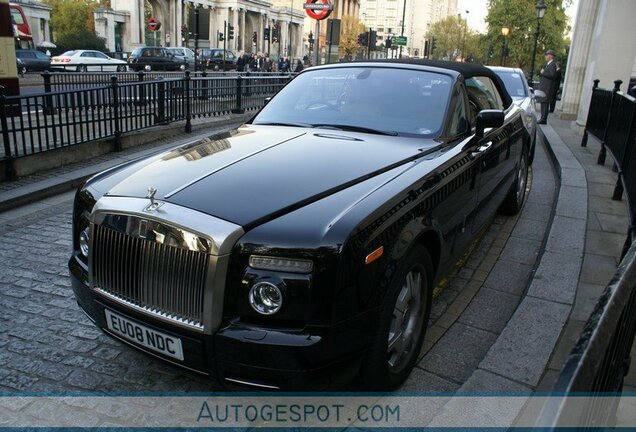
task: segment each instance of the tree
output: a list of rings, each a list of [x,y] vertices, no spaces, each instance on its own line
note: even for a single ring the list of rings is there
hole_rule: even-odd
[[[104,39],[91,32],[86,31],[82,31],[71,34],[66,34],[56,39],[56,43],[57,47],[55,51],[59,53],[71,50],[84,49],[102,51],[106,51],[107,49]]]
[[[358,18],[348,15],[342,16],[341,25],[341,32],[339,50],[340,56],[348,59],[352,59],[358,51],[358,35],[366,30],[365,29],[364,25]]]
[[[466,27],[464,21],[455,15],[449,16],[442,20],[433,23],[426,37],[430,40],[434,37],[436,42],[436,46],[432,53],[432,58],[438,60],[454,60],[455,56],[459,55],[462,46],[463,38]],[[470,27],[467,31],[471,32]]]
[[[536,13],[536,0],[489,0],[488,13],[486,20],[488,27],[488,33],[485,39],[486,43],[493,45],[494,55],[491,61],[492,64],[499,64],[503,45],[502,26],[506,25],[510,27],[510,32],[507,38],[508,52],[506,59],[506,65],[519,67],[529,72],[534,42],[534,36],[537,22]],[[572,0],[544,0],[547,7],[545,15],[541,22],[541,27],[535,64],[539,66],[543,63],[543,55],[546,50],[551,49],[557,51],[557,57],[565,56],[566,42],[565,35],[570,29],[565,9],[569,6]]]
[[[51,14],[51,27],[55,42],[61,38],[79,38],[87,33],[95,34],[94,24],[93,9],[107,3],[88,0],[44,0],[45,3],[52,7]]]

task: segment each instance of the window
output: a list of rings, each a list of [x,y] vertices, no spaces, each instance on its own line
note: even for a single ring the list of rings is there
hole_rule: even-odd
[[[49,57],[43,53],[42,53],[38,51],[36,52],[35,53],[36,57],[41,60],[49,60]]]
[[[92,52],[85,52],[81,54],[80,57],[82,57],[87,58],[85,57],[93,58],[94,56]]]
[[[17,57],[19,58],[23,58],[32,59],[36,58],[35,54],[33,52],[27,51],[16,51]]]
[[[110,58],[104,54],[100,52],[93,52],[94,57],[105,60],[108,59]]]
[[[173,49],[175,50],[171,50],[174,55],[182,56],[186,55],[185,54],[183,49]]]
[[[468,116],[468,111],[466,107],[466,102],[461,88],[458,87],[453,94],[452,108],[450,114],[450,118],[449,135],[453,137],[457,137],[465,134],[468,130],[469,123]]]
[[[474,109],[478,111],[486,109],[504,109],[503,102],[501,97],[496,87],[490,78],[477,76],[469,78],[465,82],[467,90],[471,103],[475,105]]]

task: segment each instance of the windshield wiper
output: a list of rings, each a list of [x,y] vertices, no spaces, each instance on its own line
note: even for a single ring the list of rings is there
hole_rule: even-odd
[[[388,131],[371,128],[360,126],[341,124],[312,124],[309,126],[316,128],[324,128],[348,131],[376,134],[380,135],[399,136],[398,132],[392,131]]]
[[[269,125],[276,126],[297,127],[313,127],[313,125],[309,124],[302,123],[282,122],[260,122],[256,123],[255,121],[254,125]]]

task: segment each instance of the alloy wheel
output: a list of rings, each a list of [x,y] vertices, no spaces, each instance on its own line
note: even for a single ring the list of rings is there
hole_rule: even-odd
[[[389,368],[394,372],[398,372],[408,363],[409,355],[416,346],[422,330],[425,313],[425,301],[423,298],[423,286],[426,282],[421,272],[417,269],[412,269],[406,276],[394,307],[388,336],[387,359]]]
[[[525,196],[528,171],[527,157],[525,152],[523,152],[519,165],[518,174],[517,197],[517,201],[520,208],[523,203]]]

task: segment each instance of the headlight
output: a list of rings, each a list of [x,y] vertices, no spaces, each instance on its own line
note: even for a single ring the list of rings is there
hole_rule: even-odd
[[[249,266],[255,269],[295,273],[310,273],[313,268],[313,262],[308,260],[303,260],[271,257],[252,255],[249,259]]]
[[[257,282],[251,289],[249,293],[249,298],[250,304],[255,311],[264,315],[272,315],[279,311],[282,306],[283,300],[283,296],[281,290],[274,284],[267,282]]]
[[[83,256],[87,258],[88,258],[89,251],[90,237],[90,227],[87,227],[81,231],[79,238],[79,244],[80,250]]]

